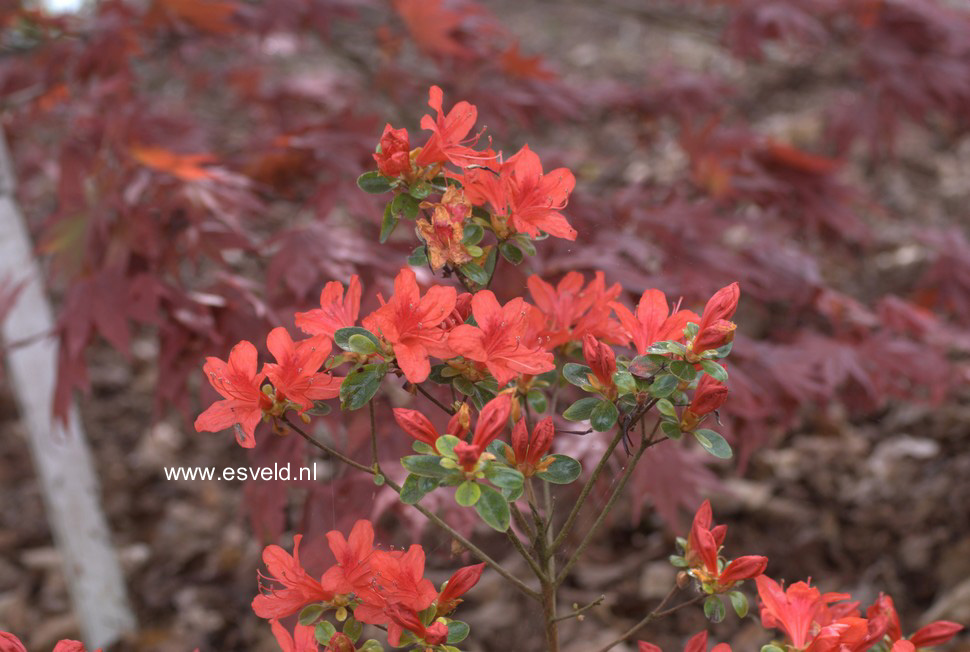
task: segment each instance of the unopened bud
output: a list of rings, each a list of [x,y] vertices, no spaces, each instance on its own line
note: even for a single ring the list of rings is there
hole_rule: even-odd
[[[676,584],[678,588],[682,589],[688,586],[690,582],[690,577],[687,571],[681,571],[677,573],[676,580]]]

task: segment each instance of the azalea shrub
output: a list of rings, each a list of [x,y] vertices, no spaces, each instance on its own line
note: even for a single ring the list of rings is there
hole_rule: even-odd
[[[361,473],[421,515],[480,563],[460,568],[438,589],[424,576],[425,552],[417,543],[405,550],[381,549],[370,520],[358,520],[347,534],[335,529],[325,535],[336,563],[316,578],[300,565],[298,533],[291,554],[273,543],[264,549],[265,576],[251,608],[269,624],[283,651],[378,652],[385,643],[363,635],[365,624],[381,628],[386,645],[428,652],[456,652],[471,630],[455,610],[488,567],[534,603],[550,652],[560,650],[558,622],[577,616],[599,602],[562,613],[556,595],[621,496],[643,456],[654,446],[693,443],[716,458],[731,458],[733,449],[716,429],[717,413],[729,398],[727,361],[733,347],[740,288],[735,282],[714,293],[700,313],[669,303],[662,290],[646,288],[634,310],[621,301],[619,286],[608,286],[601,272],[588,285],[580,275],[553,285],[534,275],[528,281],[532,302],[519,295],[501,303],[491,288],[500,265],[519,266],[546,238],[577,239],[564,212],[576,180],[565,167],[544,172],[539,156],[526,145],[508,157],[474,131],[478,108],[462,100],[445,111],[442,89],[432,86],[428,102],[435,114],[422,117],[422,143],[413,148],[408,130],[386,125],[373,157],[377,167],[356,179],[361,190],[385,198],[381,242],[404,224],[412,230],[416,246],[394,278],[393,291],[369,314],[361,317],[362,281],[357,277],[325,284],[318,308],[294,314],[294,324],[305,336],[295,340],[284,326],[269,331],[265,346],[274,360],[260,363],[256,345],[246,340],[234,345],[227,361],[210,356],[203,371],[221,397],[195,419],[198,431],[234,430],[240,446],[252,448],[263,422],[278,436],[297,434],[333,460]],[[625,634],[600,648],[603,652],[635,636],[650,622],[696,604],[713,624],[725,620],[729,609],[742,619],[750,612],[744,583],[754,579],[763,626],[780,634],[762,652],[891,650],[906,652],[946,642],[963,627],[939,620],[904,638],[891,598],[882,595],[864,614],[846,593],[824,593],[802,580],[785,588],[765,574],[770,560],[759,555],[725,556],[726,525],[714,526],[710,502],[704,501],[670,561],[680,571],[666,598]],[[313,421],[335,410],[369,412],[370,458],[362,461],[330,440]],[[590,527],[575,545],[569,536],[602,472],[621,443],[627,462]],[[410,437],[413,453],[399,457],[375,424],[386,419],[381,389],[401,384],[417,406],[392,408],[397,440]],[[500,531],[529,567],[532,577],[517,576],[474,542],[476,531]],[[563,437],[587,436],[605,432],[611,441],[592,471],[556,448]],[[482,526],[464,534],[450,523],[455,509],[473,511]],[[688,641],[687,651],[707,650],[707,630]],[[660,649],[641,640],[640,652]]]

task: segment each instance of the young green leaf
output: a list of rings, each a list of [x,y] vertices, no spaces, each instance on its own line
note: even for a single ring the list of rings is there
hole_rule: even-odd
[[[504,532],[508,529],[510,521],[510,512],[508,503],[505,497],[493,488],[486,486],[481,486],[481,494],[479,499],[475,505],[475,509],[484,522],[494,529],[500,532]]]
[[[455,495],[455,499],[458,504],[464,507],[469,507],[473,506],[479,501],[481,494],[481,485],[467,480],[457,487]]]
[[[385,372],[375,369],[365,369],[348,375],[342,382],[339,393],[341,408],[345,410],[354,410],[359,409],[368,403],[378,391]]]
[[[359,176],[357,180],[357,184],[360,189],[368,193],[375,194],[380,194],[392,190],[390,180],[382,176],[377,170],[367,172]]]
[[[723,459],[728,459],[732,457],[733,453],[731,448],[727,441],[718,433],[712,430],[706,429],[700,429],[693,432],[696,439],[705,450],[716,457]]]
[[[569,484],[576,480],[581,474],[582,468],[580,462],[568,456],[561,454],[554,454],[552,462],[547,469],[535,475],[542,480],[556,484]],[[544,460],[549,459],[548,455]]]
[[[615,405],[610,401],[606,400],[601,400],[592,410],[589,417],[591,427],[598,432],[605,432],[611,429],[615,424],[619,416],[619,412]]]
[[[566,419],[572,421],[581,421],[589,419],[594,408],[602,402],[602,399],[595,397],[587,397],[578,400],[570,406],[564,411],[562,416]]]

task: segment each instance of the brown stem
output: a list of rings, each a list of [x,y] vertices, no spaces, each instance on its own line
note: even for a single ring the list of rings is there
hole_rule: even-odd
[[[597,606],[603,603],[606,597],[605,595],[602,595],[593,601],[581,607],[577,604],[573,604],[573,610],[571,613],[555,618],[557,622],[578,617],[588,610]]]
[[[645,617],[621,635],[609,643],[596,650],[596,652],[607,652],[616,645],[628,639],[647,624],[654,620],[665,617],[683,608],[698,603],[706,596],[702,594],[668,609],[662,610],[663,608],[678,591],[678,587],[675,585],[658,606]]]
[[[411,383],[411,385],[417,389],[420,393],[441,409],[450,415],[454,415],[455,411],[454,409],[445,405],[432,395],[419,384]]]
[[[501,575],[520,591],[532,599],[541,600],[541,595],[516,577],[509,571],[435,514],[419,504],[411,505],[439,528],[443,530],[475,556]],[[372,475],[376,475],[374,469],[357,462],[329,446],[317,440],[287,418],[283,417],[284,422],[311,444],[356,469]],[[385,476],[385,484],[400,495],[401,486]]]

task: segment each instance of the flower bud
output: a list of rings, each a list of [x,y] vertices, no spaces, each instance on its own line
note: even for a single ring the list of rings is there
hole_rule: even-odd
[[[527,425],[524,419],[519,419],[513,428],[511,435],[511,442],[516,464],[520,464],[525,462],[528,456],[529,448],[529,435]]]
[[[446,583],[439,595],[437,603],[437,615],[446,615],[455,609],[461,601],[460,597],[476,585],[482,575],[485,565],[484,563],[459,568]]]
[[[490,401],[482,408],[477,421],[473,441],[474,445],[483,451],[504,429],[509,419],[511,408],[511,398],[509,394],[501,394]]]
[[[527,462],[533,465],[538,465],[542,458],[548,453],[555,434],[555,427],[552,417],[546,417],[538,422],[534,429],[529,448],[529,452]]]
[[[470,409],[468,403],[462,403],[462,405],[450,419],[448,423],[448,433],[457,437],[463,439],[471,429],[471,418]]]
[[[465,442],[459,442],[453,449],[458,460],[458,464],[466,471],[473,471],[477,464],[483,449],[473,444],[469,444]]]
[[[331,637],[325,649],[326,652],[355,652],[356,648],[353,641],[348,636],[342,632],[336,632]]]
[[[592,334],[585,334],[583,341],[583,350],[584,358],[603,388],[613,387],[612,375],[616,370],[615,355],[611,347],[599,341]]]
[[[394,178],[408,176],[411,170],[410,149],[407,129],[394,129],[391,125],[387,124],[380,140],[380,152],[373,154],[380,173],[385,177]]]
[[[395,420],[402,429],[418,441],[421,441],[433,447],[438,437],[438,433],[428,418],[416,410],[401,408],[394,408],[393,413]]]

